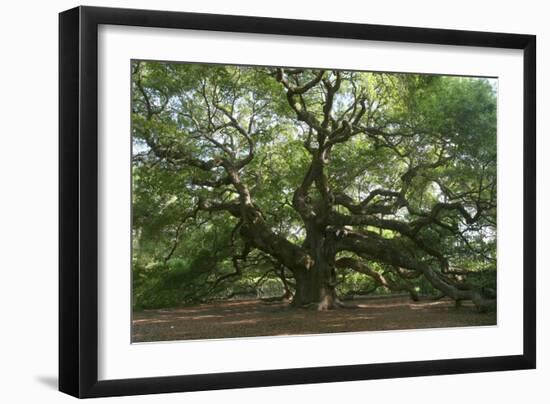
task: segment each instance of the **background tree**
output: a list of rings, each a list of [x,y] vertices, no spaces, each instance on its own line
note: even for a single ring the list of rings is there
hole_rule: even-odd
[[[143,62],[132,63],[134,287],[136,300],[144,305],[161,303],[154,296],[165,296],[168,302],[183,302],[215,296],[229,297],[237,289],[256,291],[263,283],[276,282],[295,306],[314,306],[321,310],[340,306],[338,291],[347,290],[360,277],[372,289],[408,291],[415,300],[419,292],[446,295],[457,301],[472,300],[480,310],[494,305],[496,277],[496,97],[491,82],[485,79],[405,74]]]

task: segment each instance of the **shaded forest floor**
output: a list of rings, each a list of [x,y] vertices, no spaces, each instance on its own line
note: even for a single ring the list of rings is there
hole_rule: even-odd
[[[359,308],[320,312],[303,309],[289,309],[286,302],[266,302],[259,300],[232,300],[177,308],[150,310],[135,312],[133,317],[132,338],[133,342],[139,342],[259,336],[309,334],[356,331],[395,330],[446,327],[496,325],[496,313],[478,313],[471,304],[465,303],[459,308],[455,308],[454,302],[448,299],[414,302],[405,296],[390,296],[355,299],[351,303]]]

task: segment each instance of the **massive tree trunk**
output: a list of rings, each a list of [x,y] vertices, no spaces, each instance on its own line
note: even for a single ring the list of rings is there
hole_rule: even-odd
[[[296,307],[314,307],[320,310],[327,310],[335,308],[337,303],[337,298],[335,288],[336,283],[335,260],[335,252],[333,240],[327,235],[326,226],[313,220],[306,222],[306,228],[307,234],[303,247],[313,259],[311,265],[305,268],[294,271],[294,275],[296,282],[296,289],[293,304]]]
[[[325,259],[321,259],[316,261],[310,269],[300,270],[294,272],[296,287],[293,303],[294,307],[314,307],[320,310],[328,310],[336,307],[337,301],[335,286],[335,273],[333,265]]]

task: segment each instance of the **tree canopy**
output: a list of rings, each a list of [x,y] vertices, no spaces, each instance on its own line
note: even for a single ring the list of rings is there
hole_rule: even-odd
[[[283,295],[299,307],[312,305],[322,310],[338,307],[347,292],[404,291],[416,299],[423,294],[448,296],[457,301],[472,300],[481,310],[493,305],[496,292],[496,97],[493,81],[481,78],[292,68],[234,66],[136,61],[132,62],[133,213],[133,252],[134,304],[144,307],[176,304],[262,290]]]

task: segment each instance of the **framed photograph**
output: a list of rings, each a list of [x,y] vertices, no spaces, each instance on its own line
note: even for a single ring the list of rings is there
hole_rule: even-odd
[[[526,35],[143,10],[79,7],[59,14],[60,146],[59,390],[79,398],[480,372],[536,368],[535,199],[535,36]]]

